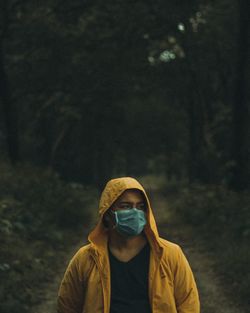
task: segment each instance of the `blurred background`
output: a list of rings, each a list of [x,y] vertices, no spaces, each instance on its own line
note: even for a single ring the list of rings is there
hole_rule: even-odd
[[[88,208],[97,207],[99,192],[109,178],[126,175],[137,177],[150,176],[164,178],[163,194],[173,194],[172,207],[198,234],[202,233],[214,243],[223,237],[223,250],[228,241],[228,248],[223,255],[229,264],[224,271],[233,273],[226,282],[237,286],[237,298],[246,303],[250,292],[249,262],[250,217],[249,208],[250,165],[249,88],[250,66],[249,0],[188,0],[150,1],[52,0],[36,1],[2,0],[0,6],[0,217],[0,241],[1,245],[0,266],[0,292],[1,312],[27,312],[30,305],[38,301],[33,289],[51,276],[58,262],[58,248],[64,256],[65,246],[70,247],[79,234],[75,226],[90,223],[92,211]],[[17,296],[13,286],[26,291]],[[34,284],[34,272],[38,277]]]

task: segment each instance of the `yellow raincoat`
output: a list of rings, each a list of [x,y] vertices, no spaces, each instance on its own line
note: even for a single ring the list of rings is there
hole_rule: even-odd
[[[180,247],[179,246],[159,237],[155,221],[149,201],[144,189],[135,179],[128,177],[110,180],[106,186],[101,196],[99,208],[100,218],[97,225],[88,237],[90,244],[82,247],[75,255],[70,262],[63,279],[59,291],[57,313],[109,313],[110,307],[111,290],[110,281],[110,269],[108,252],[107,247],[107,231],[102,222],[103,215],[110,207],[115,200],[127,189],[137,189],[142,191],[146,198],[148,207],[147,216],[147,224],[144,229],[145,234],[151,247],[150,258],[150,264],[148,282],[148,292],[152,313],[199,313],[199,299],[196,284],[190,267]]]

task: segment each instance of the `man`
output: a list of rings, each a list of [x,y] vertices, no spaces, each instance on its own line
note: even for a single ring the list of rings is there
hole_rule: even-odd
[[[179,246],[159,237],[155,221],[149,200],[144,189],[138,181],[129,177],[112,179],[107,184],[101,196],[99,208],[100,218],[97,225],[88,237],[90,243],[79,250],[69,264],[60,287],[58,299],[58,313],[195,313],[199,313],[199,301],[197,289],[191,269],[184,255]]]

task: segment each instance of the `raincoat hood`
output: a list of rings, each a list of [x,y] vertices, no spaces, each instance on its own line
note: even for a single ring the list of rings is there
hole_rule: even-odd
[[[110,180],[106,185],[101,195],[99,206],[99,221],[94,230],[90,233],[88,238],[91,243],[100,249],[106,245],[107,239],[108,231],[105,227],[102,220],[104,214],[119,197],[123,192],[129,189],[135,189],[140,190],[143,194],[146,200],[147,204],[147,210],[146,214],[147,222],[146,226],[144,228],[144,232],[150,244],[157,250],[161,249],[160,248],[159,236],[155,220],[150,203],[147,195],[142,185],[135,179],[131,177],[123,177]]]

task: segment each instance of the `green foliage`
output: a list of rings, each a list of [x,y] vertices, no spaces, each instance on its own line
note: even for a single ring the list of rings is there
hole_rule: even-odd
[[[57,174],[48,170],[40,169],[30,166],[20,166],[16,168],[5,167],[5,165],[1,164],[1,188],[0,192],[1,202],[1,211],[3,215],[7,214],[13,223],[23,223],[27,227],[29,231],[34,228],[35,229],[39,226],[41,222],[46,222],[60,226],[75,227],[80,223],[85,221],[89,215],[87,207],[93,194],[92,190],[79,184],[73,184],[63,182]]]
[[[206,1],[158,1],[148,2],[140,0],[129,2],[108,0],[80,1],[63,2],[59,0],[47,0],[36,4],[31,0],[24,2],[8,1],[8,29],[3,44],[4,65],[10,81],[12,105],[18,107],[21,155],[25,161],[52,167],[66,179],[101,185],[115,173],[119,175],[123,173],[135,175],[145,172],[149,159],[157,159],[159,155],[166,155],[166,170],[169,176],[189,175],[190,180],[208,183],[230,182],[230,170],[234,165],[232,155],[232,101],[235,90],[235,61],[237,57],[238,5],[236,0],[219,0],[213,3]],[[2,126],[4,136],[0,136],[0,148],[6,132]]]
[[[248,192],[243,192],[239,193],[231,191],[221,186],[192,185],[187,188],[183,188],[176,199],[172,201],[178,215],[192,226],[196,236],[203,240],[203,244],[214,253],[218,264],[218,271],[222,273],[227,284],[232,284],[234,294],[242,299],[243,303],[248,299],[248,294],[250,287],[250,276],[247,274],[250,261],[249,245],[250,237],[250,196]]]
[[[79,233],[90,221],[96,210],[96,194],[95,189],[78,184],[63,182],[56,173],[49,170],[21,164],[14,168],[1,160],[0,165],[0,283],[0,311],[4,313],[11,312],[27,313],[30,307],[38,301],[39,288],[54,276],[59,264],[61,263],[66,249],[80,238]]]
[[[211,232],[211,233],[220,235],[223,234],[227,237],[234,238],[239,241],[244,240],[250,240],[250,219],[249,196],[247,192],[238,194],[221,186],[212,186],[208,187],[203,185],[194,185],[181,191],[180,203],[177,202],[178,210],[183,217],[190,223]]]

